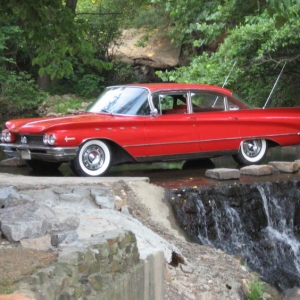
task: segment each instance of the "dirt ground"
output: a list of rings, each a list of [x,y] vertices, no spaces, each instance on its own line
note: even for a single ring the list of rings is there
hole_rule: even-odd
[[[7,240],[0,239],[0,295],[10,293],[12,290],[12,284],[17,281],[21,278],[25,277],[33,273],[38,269],[40,269],[52,264],[57,259],[57,254],[39,251],[28,249],[23,249],[17,244],[7,247]]]

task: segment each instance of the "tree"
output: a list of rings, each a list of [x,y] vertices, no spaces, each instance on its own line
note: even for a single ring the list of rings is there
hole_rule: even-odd
[[[92,65],[100,70],[109,68],[112,66],[100,59],[95,58],[93,46],[91,42],[91,37],[87,35],[91,29],[88,25],[89,18],[83,18],[82,15],[77,15],[77,8],[79,5],[84,8],[93,9],[86,12],[85,16],[89,16],[96,14],[99,19],[101,19],[102,9],[106,15],[105,7],[109,7],[115,9],[112,13],[122,15],[123,19],[131,17],[123,14],[126,13],[142,0],[122,0],[124,6],[112,5],[111,1],[74,0],[41,0],[37,1],[33,0],[2,0],[0,3],[0,9],[1,23],[7,22],[10,25],[18,26],[22,32],[22,36],[27,49],[31,54],[32,64],[38,67],[39,75],[47,74],[54,78],[59,78],[73,73],[73,68],[72,57],[76,57],[86,64]],[[112,15],[111,20],[116,19]]]
[[[298,50],[300,46],[299,25],[299,18],[290,17],[278,27],[278,16],[289,13],[291,17],[293,13],[298,15],[299,7],[295,1],[278,1],[292,4],[283,7],[281,11],[270,14],[270,9],[276,9],[275,0],[272,5],[263,1],[243,1],[239,0],[231,1],[213,1],[209,2],[203,1],[188,1],[174,0],[171,7],[171,1],[166,1],[166,8],[173,19],[177,21],[170,23],[173,28],[170,32],[181,32],[180,39],[190,45],[191,52],[189,50],[190,62],[185,66],[180,67],[175,70],[158,73],[164,81],[195,82],[223,85],[225,79],[234,64],[234,67],[229,77],[228,86],[241,95],[254,105],[261,106],[263,105],[278,75],[283,64],[288,62],[274,96],[273,105],[295,105],[297,101],[299,74],[297,67],[300,58]],[[197,9],[196,2],[202,7]],[[183,19],[179,20],[180,15],[184,15]],[[193,4],[196,8],[191,11]]]

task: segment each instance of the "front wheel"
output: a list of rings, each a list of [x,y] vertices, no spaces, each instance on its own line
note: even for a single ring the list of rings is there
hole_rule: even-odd
[[[98,140],[90,140],[83,144],[80,148],[74,160],[70,162],[72,171],[77,175],[82,176],[88,177],[88,176],[92,177],[101,176],[105,174],[109,170],[111,163],[112,158],[111,153],[110,147],[106,142]]]
[[[233,155],[234,160],[240,164],[243,165],[248,165],[259,164],[264,158],[267,152],[267,144],[266,140],[262,139],[253,139],[249,140],[242,141],[238,154]]]

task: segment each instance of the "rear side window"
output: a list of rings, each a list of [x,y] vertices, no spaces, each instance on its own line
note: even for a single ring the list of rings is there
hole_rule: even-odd
[[[196,93],[192,92],[191,94],[191,98],[192,108],[193,112],[197,112],[216,111],[222,111],[226,110],[226,97],[224,96],[211,93],[203,92]]]

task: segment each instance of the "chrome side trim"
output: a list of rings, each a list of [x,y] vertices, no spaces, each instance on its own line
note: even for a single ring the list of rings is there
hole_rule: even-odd
[[[281,134],[271,134],[260,136],[253,136],[243,137],[243,140],[248,139],[264,139],[270,137],[276,137],[291,136],[296,136],[300,134],[300,133],[285,133]]]
[[[206,152],[188,153],[182,154],[168,155],[148,156],[140,156],[135,159],[139,162],[146,162],[167,161],[171,161],[184,160],[191,159],[208,158],[225,155],[230,155],[235,154],[239,151],[237,149],[234,149],[230,150],[222,151]]]
[[[198,140],[192,141],[174,142],[164,142],[160,143],[144,144],[126,145],[122,146],[125,148],[141,147],[162,146],[176,145],[187,144],[191,144],[207,142],[214,142],[230,140],[236,140],[241,141],[241,138],[237,137],[232,138],[217,139],[207,140]]]

